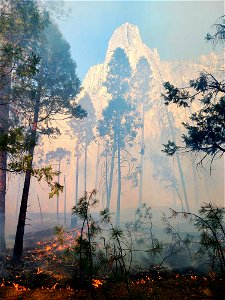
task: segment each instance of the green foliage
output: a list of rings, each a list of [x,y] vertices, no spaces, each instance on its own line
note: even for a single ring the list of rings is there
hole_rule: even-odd
[[[127,93],[129,89],[129,79],[131,76],[131,67],[127,56],[122,48],[116,48],[114,51],[108,66],[109,68],[109,72],[108,72],[106,81],[103,86],[106,86],[108,93],[112,95],[112,98],[119,98],[127,94]]]
[[[22,150],[24,150],[25,140],[24,131],[23,133],[24,129],[23,127],[20,127],[16,128],[10,128],[7,132],[5,131],[1,134],[0,135],[0,151],[5,151],[12,155],[15,154],[19,153]]]
[[[172,155],[177,152],[186,152],[190,151],[196,153],[202,153],[203,157],[200,162],[201,163],[209,154],[213,159],[218,156],[221,157],[225,151],[225,85],[223,73],[223,68],[216,77],[213,73],[209,73],[205,71],[200,73],[198,78],[189,82],[189,88],[177,88],[168,82],[164,83],[165,93],[162,95],[166,105],[174,103],[179,107],[190,107],[193,101],[198,102],[198,109],[190,115],[190,123],[183,123],[184,128],[188,131],[182,135],[184,146],[180,147],[169,141],[168,144],[164,145],[164,152],[168,155]],[[224,42],[224,16],[221,16],[221,24],[215,24],[217,31],[215,35],[213,36],[208,35],[207,39]],[[221,74],[221,79],[219,78]]]
[[[1,30],[0,37],[0,73],[2,78],[9,75],[13,71],[15,71],[14,75],[21,77],[25,77],[33,75],[37,72],[37,65],[41,59],[32,51],[31,45],[36,42],[45,26],[49,23],[49,15],[44,11],[41,12],[35,1],[2,0],[0,8],[0,26]],[[13,75],[12,80],[17,79]]]
[[[72,136],[74,136],[77,138],[77,142],[79,145],[79,149],[82,151],[93,141],[94,137],[94,129],[96,125],[96,116],[94,107],[91,99],[88,94],[85,94],[79,101],[79,106],[85,109],[86,113],[87,113],[84,120],[82,122],[78,119],[72,119],[69,123],[70,128],[71,126],[72,132]],[[74,154],[79,156],[79,153]]]
[[[204,203],[199,211],[199,215],[193,213],[185,212],[179,212],[172,210],[173,216],[174,218],[179,214],[183,215],[185,218],[190,217],[190,221],[193,223],[196,228],[200,233],[200,247],[198,251],[201,255],[206,250],[209,258],[209,262],[214,271],[220,272],[223,275],[225,275],[225,256],[224,252],[225,242],[225,208],[217,206],[211,203]]]
[[[14,159],[9,162],[7,167],[7,171],[12,172],[20,173],[24,173],[28,171],[30,172],[31,176],[35,177],[38,181],[39,182],[43,181],[47,183],[50,188],[49,197],[51,199],[54,195],[58,195],[60,191],[61,193],[63,190],[63,186],[58,183],[58,182],[54,181],[54,178],[60,173],[57,171],[53,171],[52,166],[46,166],[38,168],[32,166],[32,157],[29,155],[24,155],[18,159]]]
[[[176,146],[175,142],[171,141],[167,141],[169,142],[167,144],[163,144],[164,148],[162,151],[166,153],[166,155],[171,156],[173,156],[179,148]]]
[[[225,38],[225,15],[221,16],[213,26],[216,30],[217,31],[213,34],[210,34],[208,33],[205,38],[208,41],[210,41],[214,43],[215,44],[219,43],[223,43]]]
[[[77,259],[79,264],[79,277],[84,280],[88,280],[91,286],[94,270],[94,253],[96,250],[96,244],[93,240],[101,230],[101,229],[92,217],[90,210],[91,208],[95,207],[98,202],[95,198],[96,192],[94,189],[89,195],[85,192],[84,196],[80,198],[78,204],[73,207],[73,214],[75,214],[81,219],[82,223],[80,230],[80,235],[76,239],[76,245],[74,249],[74,255]]]
[[[144,247],[143,251],[151,255],[149,256],[154,259],[155,257],[160,255],[163,251],[163,245],[157,237],[154,231],[154,227],[153,225],[151,207],[144,203],[136,212],[136,220],[133,226],[132,225],[134,232],[135,230],[136,234],[140,236],[140,232],[141,234],[141,241]]]

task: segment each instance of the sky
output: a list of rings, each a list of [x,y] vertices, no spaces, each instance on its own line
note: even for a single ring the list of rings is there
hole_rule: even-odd
[[[77,74],[82,81],[90,67],[103,61],[106,53],[108,42],[114,30],[125,22],[128,22],[138,26],[143,40],[146,45],[151,48],[157,48],[160,56],[161,60],[183,60],[196,58],[202,54],[206,54],[214,50],[212,45],[204,40],[206,33],[212,31],[211,25],[224,13],[224,1],[65,1],[65,8],[71,10],[68,18],[56,20],[66,40],[70,43],[72,56],[77,64]]]

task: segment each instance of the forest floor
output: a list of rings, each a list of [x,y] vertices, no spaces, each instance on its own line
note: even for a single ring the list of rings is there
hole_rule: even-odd
[[[89,287],[77,281],[76,276],[77,267],[73,262],[68,255],[63,255],[64,249],[54,239],[50,242],[41,242],[37,243],[36,247],[25,250],[23,260],[20,264],[14,264],[11,259],[12,255],[10,249],[5,255],[1,257],[0,264],[0,299],[15,300],[31,300],[35,299],[42,300],[55,299],[53,300],[76,299],[95,299],[99,300],[104,299],[124,299],[143,300],[147,299],[172,300],[180,299],[184,300],[197,299],[224,299],[225,291],[225,284],[224,280],[215,277],[215,274],[209,274],[208,276],[198,275],[190,272],[181,274],[165,271],[154,271],[136,274],[130,278],[130,287],[132,298],[129,298],[125,283],[121,282],[115,282],[106,278],[97,278],[93,280],[92,289],[92,296]]]

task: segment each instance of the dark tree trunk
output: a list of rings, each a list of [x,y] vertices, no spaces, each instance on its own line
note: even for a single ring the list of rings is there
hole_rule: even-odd
[[[13,254],[13,260],[16,261],[20,261],[22,257],[23,251],[23,240],[25,228],[26,217],[28,202],[31,178],[32,170],[31,172],[33,161],[34,151],[36,142],[37,128],[38,119],[40,103],[40,99],[39,95],[36,99],[35,103],[34,114],[33,122],[31,130],[31,145],[29,151],[29,155],[31,160],[30,163],[29,167],[26,172],[25,174],[25,178],[20,209],[17,228],[14,247]]]
[[[5,235],[5,205],[6,185],[6,177],[7,157],[7,153],[2,151],[0,153],[0,251],[3,252],[4,252],[6,248]]]
[[[6,249],[5,234],[5,207],[6,187],[6,180],[7,158],[7,152],[5,151],[0,151],[0,251],[2,252]],[[4,134],[7,130],[9,125],[9,104],[8,99],[10,94],[11,84],[11,79],[10,75],[3,77],[1,80],[0,99],[0,134]],[[8,72],[7,69],[6,72]]]

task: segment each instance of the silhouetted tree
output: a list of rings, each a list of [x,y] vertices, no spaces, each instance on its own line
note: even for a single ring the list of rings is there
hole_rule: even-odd
[[[82,152],[84,152],[84,192],[86,192],[87,188],[87,164],[88,148],[89,144],[93,141],[94,137],[94,129],[96,125],[96,119],[95,110],[93,106],[92,102],[88,94],[86,94],[80,99],[79,104],[86,110],[87,114],[87,117],[81,122],[78,120],[72,120],[69,124],[72,130],[73,134],[76,138],[75,154],[76,160],[76,170],[75,189],[76,193],[75,194],[75,203],[76,205],[78,200],[79,182],[79,162],[81,155]]]
[[[129,81],[131,74],[131,68],[127,57],[123,49],[117,48],[114,52],[110,61],[108,73],[105,84],[107,90],[111,95],[112,99],[108,102],[108,106],[103,111],[102,118],[99,122],[98,129],[100,137],[106,140],[107,149],[106,152],[106,159],[107,161],[108,154],[111,153],[111,164],[109,174],[107,169],[106,174],[106,183],[109,183],[106,187],[107,193],[107,208],[111,207],[110,206],[111,192],[113,179],[115,154],[117,154],[117,209],[116,222],[118,226],[120,222],[121,186],[122,178],[121,167],[122,163],[129,162],[130,154],[127,147],[134,145],[132,143],[136,137],[138,128],[140,128],[141,124],[138,112],[132,103],[128,102],[126,99],[128,95],[129,87]],[[122,155],[126,155],[126,160]]]
[[[143,199],[143,183],[144,165],[145,143],[145,117],[145,113],[149,110],[150,106],[150,97],[149,97],[151,73],[150,65],[145,57],[141,57],[137,62],[136,71],[133,76],[131,84],[132,86],[132,100],[139,108],[141,112],[142,120],[141,137],[140,160],[140,171],[139,169],[140,174],[139,185],[139,208],[142,204]]]
[[[58,180],[58,184],[60,184],[61,165],[61,161],[64,159],[66,159],[66,162],[69,163],[71,152],[63,148],[57,148],[57,149],[53,151],[50,151],[46,154],[46,158],[45,162],[48,163],[55,160],[57,162]],[[56,201],[57,201],[56,213],[57,217],[57,224],[59,221],[59,193],[57,193],[56,197],[57,197]]]
[[[193,101],[198,102],[198,109],[190,114],[190,119],[191,123],[183,123],[184,128],[187,130],[187,133],[182,135],[184,146],[178,146],[173,141],[169,141],[165,146],[164,152],[168,155],[172,155],[177,152],[189,152],[203,155],[198,164],[202,164],[203,160],[209,155],[211,158],[211,162],[217,157],[222,157],[225,151],[225,91],[224,70],[223,66],[220,73],[216,75],[205,71],[201,72],[198,78],[189,82],[189,88],[183,88],[179,89],[168,82],[164,83],[164,86],[166,91],[163,95],[166,105],[173,103],[177,104],[178,107],[190,107]],[[221,24],[217,24],[217,33],[212,38],[218,39],[222,44],[224,41],[224,17],[223,15]]]
[[[80,90],[80,82],[75,72],[76,66],[70,55],[70,46],[64,39],[61,34],[56,25],[50,23],[45,32],[45,38],[41,39],[37,46],[36,51],[40,56],[41,60],[38,67],[40,72],[30,80],[23,82],[27,87],[23,94],[27,104],[29,100],[30,110],[33,114],[31,124],[29,140],[29,149],[28,153],[29,161],[29,165],[26,171],[25,179],[18,222],[13,255],[14,260],[20,260],[23,252],[23,239],[25,224],[26,214],[32,169],[35,145],[36,145],[39,131],[43,134],[52,134],[59,131],[57,128],[50,127],[50,123],[56,114],[64,115],[68,117],[75,117],[82,118],[87,114],[74,102],[74,98]]]
[[[19,78],[27,78],[32,75],[37,71],[37,66],[39,59],[37,55],[32,52],[32,45],[39,37],[48,21],[48,17],[46,13],[39,10],[35,1],[2,0],[0,4],[0,85],[0,174],[0,251],[5,250],[5,206],[6,184],[7,154],[14,154],[21,151],[21,142],[23,145],[22,131],[17,128],[19,124],[14,125],[13,121],[18,103],[17,95],[14,92],[14,86]]]

